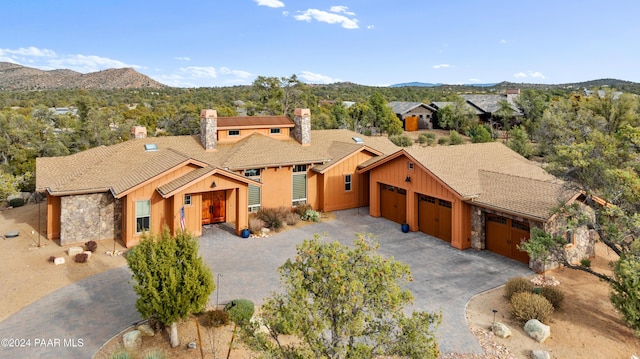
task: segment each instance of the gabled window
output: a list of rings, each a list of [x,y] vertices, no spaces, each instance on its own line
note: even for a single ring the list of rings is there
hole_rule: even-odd
[[[408,170],[414,170],[414,163],[412,162],[408,162]]]
[[[240,130],[228,130],[228,136],[232,137],[235,136],[239,136],[240,134]]]
[[[348,174],[344,175],[344,189],[347,193],[348,192],[352,190],[352,176],[351,174]]]
[[[144,200],[140,201],[136,201],[136,233],[148,232],[150,229],[150,200]]]

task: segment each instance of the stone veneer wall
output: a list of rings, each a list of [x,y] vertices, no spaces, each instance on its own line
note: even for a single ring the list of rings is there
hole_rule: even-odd
[[[61,223],[60,244],[65,245],[86,242],[90,240],[112,239],[121,238],[122,209],[120,200],[114,198],[109,192],[94,194],[67,196],[61,198]]]
[[[201,143],[206,150],[215,150],[217,146],[217,111],[213,110],[201,110],[201,120],[200,137]]]
[[[294,127],[291,133],[293,138],[297,140],[300,144],[305,145],[311,145],[311,117],[309,109],[300,109],[296,108],[294,114]]]
[[[484,250],[486,246],[485,245],[485,218],[481,209],[478,207],[471,205],[471,247],[480,250]]]

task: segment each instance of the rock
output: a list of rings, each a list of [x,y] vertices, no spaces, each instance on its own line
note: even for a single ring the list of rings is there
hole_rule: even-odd
[[[142,339],[141,332],[138,330],[134,330],[124,334],[122,338],[123,340],[123,344],[125,349],[136,349],[140,347],[142,343]]]
[[[84,252],[84,249],[81,247],[73,246],[75,247],[70,247],[68,250],[68,255],[70,256],[74,256],[76,255]]]
[[[504,324],[500,322],[494,322],[491,327],[492,332],[498,337],[502,338],[506,338],[510,336],[512,334],[510,329]]]
[[[84,251],[83,253],[87,254],[87,260],[91,258],[92,252],[90,251]]]
[[[152,327],[148,324],[140,324],[142,325],[138,325],[136,329],[141,332],[142,336],[151,336],[151,337],[155,335],[155,332]]]
[[[531,337],[537,341],[541,343],[545,341],[550,335],[550,327],[546,325],[535,319],[531,319],[526,323],[524,327],[524,331]]]
[[[531,354],[531,358],[534,359],[550,359],[551,357],[549,353],[543,350],[532,350]]]
[[[197,344],[195,342],[192,342],[188,343],[188,348],[191,349],[195,349],[197,348]]]
[[[262,228],[261,230],[261,234],[264,236],[269,234],[270,230],[269,228]]]
[[[65,264],[65,259],[62,257],[56,257],[54,260],[54,264],[57,265]]]

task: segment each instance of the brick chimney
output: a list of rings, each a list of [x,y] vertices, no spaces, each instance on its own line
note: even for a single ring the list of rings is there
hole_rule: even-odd
[[[131,138],[146,138],[147,136],[147,130],[145,126],[133,126],[131,130]]]
[[[296,108],[294,111],[294,127],[292,133],[292,137],[298,141],[301,145],[306,146],[311,145],[311,124],[310,109],[306,109]]]
[[[200,119],[201,117],[200,139],[202,144],[206,151],[215,151],[217,146],[217,110],[208,109],[206,110],[201,110]]]

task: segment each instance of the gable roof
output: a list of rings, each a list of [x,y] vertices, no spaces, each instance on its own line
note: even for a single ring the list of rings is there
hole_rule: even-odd
[[[466,100],[469,104],[485,113],[492,114],[496,112],[500,108],[498,104],[500,100],[501,101],[508,101],[516,116],[523,114],[517,106],[516,106],[511,97],[507,97],[506,95],[488,94],[464,94],[460,96]]]
[[[387,106],[391,107],[393,112],[397,114],[404,114],[414,109],[419,107],[423,107],[430,110],[434,112],[437,110],[432,107],[421,102],[410,102],[396,101],[392,101],[387,104]]]
[[[407,147],[387,157],[394,158],[400,155],[405,155],[413,159],[462,198],[478,205],[493,208],[544,221],[550,218],[552,209],[562,201],[566,202],[574,195],[573,191],[567,191],[564,182],[548,173],[538,164],[526,159],[499,142],[484,143],[449,146],[423,147],[419,146]],[[385,157],[373,162],[359,172],[365,172],[385,163]]]

